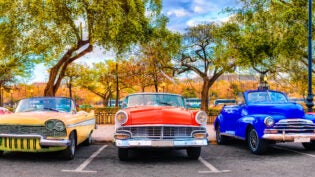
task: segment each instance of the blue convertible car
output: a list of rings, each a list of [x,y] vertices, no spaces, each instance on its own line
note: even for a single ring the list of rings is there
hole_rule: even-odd
[[[315,149],[315,115],[305,114],[303,107],[301,105],[294,102],[289,102],[287,96],[281,92],[269,90],[251,90],[244,92],[242,99],[238,105],[234,105],[224,106],[216,119],[214,124],[216,132],[216,139],[218,144],[227,144],[230,138],[238,138],[246,141],[250,150],[255,154],[263,154],[267,149],[269,144],[273,144],[279,142],[301,142],[306,149]]]

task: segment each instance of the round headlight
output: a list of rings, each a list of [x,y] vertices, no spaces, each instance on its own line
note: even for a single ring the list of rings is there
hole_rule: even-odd
[[[65,126],[63,122],[59,121],[58,120],[55,124],[55,125],[54,129],[58,131],[63,131],[65,128]]]
[[[128,116],[126,112],[124,111],[118,111],[115,116],[115,118],[116,122],[117,122],[122,125],[123,124],[125,124],[127,122],[128,118]]]
[[[275,122],[273,118],[269,116],[265,118],[264,121],[265,125],[269,127],[273,126]]]
[[[55,125],[54,121],[47,121],[46,124],[46,128],[50,130],[54,130],[53,129]]]
[[[195,119],[198,124],[202,124],[206,123],[206,122],[208,118],[208,117],[207,113],[203,111],[199,111],[196,115]]]
[[[45,125],[48,130],[50,130],[63,131],[65,128],[65,126],[63,122],[59,120],[49,120],[45,122]]]

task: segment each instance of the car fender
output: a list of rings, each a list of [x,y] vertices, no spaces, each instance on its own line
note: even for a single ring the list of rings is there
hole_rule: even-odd
[[[238,129],[236,131],[236,135],[241,138],[246,139],[248,129],[251,127],[253,127],[257,132],[260,139],[263,135],[263,134],[265,127],[264,122],[264,118],[268,116],[269,115],[265,115],[259,114],[260,115],[255,115],[245,116],[239,119],[237,123],[238,125],[237,124]]]

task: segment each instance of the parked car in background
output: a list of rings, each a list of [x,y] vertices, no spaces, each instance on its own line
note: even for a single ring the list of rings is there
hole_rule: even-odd
[[[216,140],[218,144],[228,144],[231,138],[238,138],[247,141],[248,148],[255,154],[263,154],[267,149],[269,144],[272,144],[282,142],[292,142],[301,143],[307,149],[315,149],[315,123],[314,125],[315,116],[311,114],[305,114],[302,106],[294,102],[290,102],[285,94],[279,91],[267,90],[252,90],[244,92],[242,104],[225,106],[222,109],[220,113],[217,117],[214,124],[216,132]]]
[[[69,98],[61,97],[37,97],[24,99],[19,101],[14,114],[9,114],[1,116],[0,121],[0,154],[2,155],[4,151],[36,152],[40,152],[61,151],[65,159],[69,160],[74,158],[77,146],[82,143],[88,145],[92,142],[91,135],[95,127],[95,118],[93,113],[89,114],[83,111],[77,112],[73,100]]]
[[[118,155],[120,160],[128,160],[128,150],[136,148],[161,148],[182,149],[186,149],[189,159],[198,159],[201,151],[201,147],[208,145],[206,126],[207,119],[207,115],[204,111],[196,110],[188,110],[185,106],[185,101],[183,97],[177,94],[159,93],[139,93],[128,95],[122,103],[122,109],[117,112],[115,116],[115,132],[114,136],[115,144],[118,148]]]
[[[221,106],[225,105],[236,104],[236,100],[234,99],[218,99],[214,100],[214,106],[216,106],[223,105]]]
[[[186,98],[185,100],[186,102],[186,106],[187,104],[188,108],[200,108],[201,106],[201,99],[199,98]]]
[[[13,113],[12,112],[6,108],[2,107],[0,107],[0,115],[9,114]]]

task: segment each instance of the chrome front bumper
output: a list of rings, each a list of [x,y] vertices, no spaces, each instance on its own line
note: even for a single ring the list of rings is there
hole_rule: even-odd
[[[269,140],[279,141],[288,142],[310,142],[311,140],[315,140],[315,133],[284,133],[280,134],[280,133],[278,134],[265,134],[261,137],[264,139]]]
[[[173,147],[196,147],[207,146],[208,144],[208,140],[206,139],[196,139],[190,138],[192,139],[127,139],[123,140],[117,139],[115,141],[115,145],[118,147],[123,147],[127,148],[132,147],[150,147],[155,148],[153,147],[159,148],[168,147],[172,148]]]
[[[46,146],[61,147],[65,147],[70,145],[70,140],[66,140],[62,139],[58,140],[53,140],[45,139],[43,136],[39,135],[28,135],[12,134],[0,134],[0,137],[9,138],[17,138],[34,139],[40,139],[40,145],[42,146]]]

